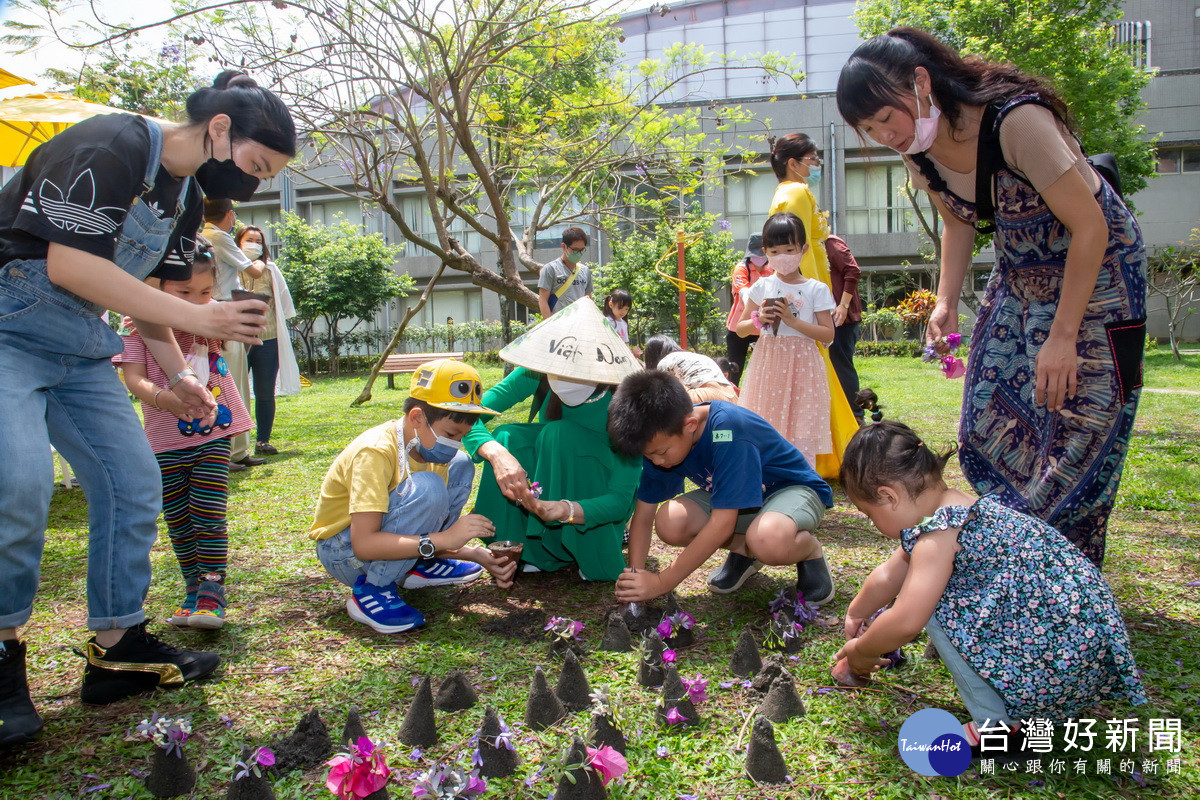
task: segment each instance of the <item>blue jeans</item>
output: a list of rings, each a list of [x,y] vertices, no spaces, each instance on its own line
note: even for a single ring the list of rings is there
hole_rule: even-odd
[[[938,655],[949,672],[968,711],[975,723],[982,727],[988,719],[993,723],[999,721],[1012,722],[1001,697],[991,685],[985,680],[965,661],[933,616],[925,625],[926,632],[937,650]]]
[[[262,344],[248,347],[246,356],[253,384],[254,400],[254,410],[256,425],[256,441],[264,443],[270,442],[276,410],[275,385],[279,368],[278,339],[264,339]],[[244,399],[249,407],[249,396]]]
[[[424,533],[436,533],[447,529],[458,519],[471,491],[475,467],[465,453],[459,452],[451,462],[447,483],[434,473],[418,472],[403,480],[391,494],[388,507],[381,524],[381,530],[400,535],[414,536]],[[360,575],[366,575],[368,583],[386,588],[397,583],[413,568],[417,559],[381,560],[361,560],[354,554],[349,528],[316,543],[316,555],[333,579],[352,587]]]
[[[52,489],[50,443],[70,462],[83,488],[88,505],[89,535],[87,582],[88,627],[94,630],[130,627],[144,620],[142,605],[151,579],[150,550],[157,536],[156,522],[161,506],[161,482],[158,467],[136,414],[109,358],[123,350],[120,338],[93,311],[52,288],[42,263],[17,261],[0,269],[0,482],[4,495],[0,514],[0,628],[20,626],[28,621],[37,585]]]

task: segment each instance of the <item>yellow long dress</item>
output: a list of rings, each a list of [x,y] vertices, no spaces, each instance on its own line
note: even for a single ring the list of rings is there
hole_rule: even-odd
[[[829,233],[826,214],[820,211],[811,190],[806,183],[795,181],[783,181],[778,186],[770,207],[770,214],[789,212],[796,215],[804,224],[809,247],[800,265],[800,271],[806,278],[819,280],[832,290],[829,264],[824,242]],[[830,422],[833,453],[817,454],[815,468],[823,478],[834,479],[838,477],[844,451],[859,425],[840,385],[826,346],[818,343],[830,389]]]

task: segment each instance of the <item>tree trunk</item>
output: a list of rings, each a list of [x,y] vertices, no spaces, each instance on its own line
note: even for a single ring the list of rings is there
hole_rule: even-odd
[[[387,358],[397,347],[410,320],[418,313],[428,300],[437,282],[442,275],[446,266],[443,261],[422,292],[417,303],[406,312],[390,342],[374,364],[362,390],[357,398],[351,404],[352,408],[358,406],[372,399],[372,387]]]

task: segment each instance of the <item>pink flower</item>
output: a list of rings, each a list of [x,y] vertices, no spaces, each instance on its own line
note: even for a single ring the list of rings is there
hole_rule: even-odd
[[[610,781],[623,775],[628,771],[628,763],[624,756],[610,746],[605,746],[598,749],[587,747],[586,751],[588,758],[586,765],[598,772],[601,778],[602,784],[606,786]]]
[[[957,348],[961,342],[961,335],[958,333],[950,333],[945,336],[945,340],[948,345],[953,348]]]
[[[326,762],[331,768],[326,783],[327,788],[341,800],[349,800],[365,797],[385,786],[391,770],[386,764],[383,748],[377,746],[367,737],[360,737],[356,743],[351,746],[351,752],[340,754]]]
[[[687,721],[688,718],[681,713],[677,708],[673,707],[667,711],[665,718],[667,723],[671,725],[680,724]]]
[[[664,663],[674,663],[676,660],[676,654],[674,650],[670,649],[664,649],[662,657]]]
[[[963,377],[966,371],[964,362],[956,357],[947,354],[942,360],[942,369],[947,379],[954,379]]]
[[[665,639],[670,637],[673,632],[673,627],[670,619],[664,618],[659,624],[656,629],[661,638]]]

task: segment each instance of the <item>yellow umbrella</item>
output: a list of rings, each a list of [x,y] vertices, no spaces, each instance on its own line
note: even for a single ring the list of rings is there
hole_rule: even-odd
[[[34,82],[0,68],[0,89],[8,88],[21,85],[34,85]]]
[[[47,92],[8,99],[0,102],[0,166],[21,167],[34,149],[71,125],[97,115],[123,112],[119,109],[85,101],[71,96]]]

